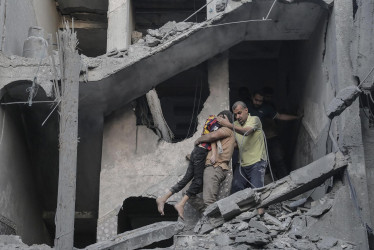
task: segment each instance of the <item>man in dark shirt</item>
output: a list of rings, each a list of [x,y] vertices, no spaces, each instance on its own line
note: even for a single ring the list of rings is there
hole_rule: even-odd
[[[278,137],[276,125],[274,121],[276,119],[286,121],[296,120],[302,117],[293,115],[285,114],[281,114],[276,111],[273,106],[268,103],[264,103],[264,93],[261,91],[255,91],[252,97],[252,101],[248,107],[248,111],[251,116],[258,116],[263,124],[263,128],[267,141],[270,161],[272,169],[278,179],[280,179],[288,175],[290,171],[284,162],[284,153],[280,142]]]

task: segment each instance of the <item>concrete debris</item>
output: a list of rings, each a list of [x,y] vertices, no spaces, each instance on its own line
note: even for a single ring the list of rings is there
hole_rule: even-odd
[[[268,233],[270,230],[263,224],[258,221],[252,220],[248,223],[248,225],[250,228],[254,228],[262,232],[263,233]]]
[[[317,244],[318,249],[324,250],[328,250],[332,249],[336,244],[337,246],[338,241],[337,239],[330,237],[325,237],[321,239]]]
[[[295,248],[301,250],[317,250],[317,248],[315,244],[305,239],[301,239],[303,240],[298,240],[293,242],[291,245]]]
[[[272,224],[279,227],[282,227],[282,223],[279,220],[272,216],[267,213],[265,213],[264,216],[264,220],[270,224]]]
[[[324,214],[331,209],[332,206],[334,201],[333,199],[328,199],[323,202],[311,208],[306,214],[306,215],[314,217],[319,217]]]
[[[250,233],[246,232],[246,233],[242,235],[238,235],[235,239],[235,243],[244,243],[257,246],[263,246],[269,243],[271,239],[272,238],[268,235],[263,233]]]
[[[149,245],[155,242],[158,242],[172,237],[182,231],[184,227],[184,224],[180,222],[159,222],[143,227],[130,231],[120,234],[116,236],[110,240],[101,242],[91,245],[84,249],[88,250],[105,249],[117,250],[122,249],[135,249],[144,247]]]
[[[317,160],[306,166],[291,172],[290,175],[283,178],[274,183],[268,185],[261,194],[261,202],[257,207],[265,207],[278,202],[287,200],[302,194],[311,189],[320,185],[327,179],[346,167],[348,163],[340,151],[336,153],[331,153]]]
[[[218,0],[216,3],[216,11],[217,13],[220,12],[224,11],[227,5],[227,2],[229,1],[225,0]]]
[[[259,190],[245,189],[211,204],[205,211],[202,217],[195,227],[194,232],[198,234],[206,234],[212,231],[213,229],[223,225],[225,231],[239,232],[247,228],[253,228],[263,233],[267,233],[271,230],[281,232],[289,229],[291,225],[292,217],[296,216],[293,220],[291,230],[291,237],[298,239],[302,237],[302,229],[306,227],[306,215],[310,218],[320,216],[328,211],[332,205],[332,200],[329,200],[320,206],[316,206],[311,209],[301,208],[296,212],[290,213],[284,209],[285,205],[279,202],[288,200],[306,192],[322,183],[337,172],[347,166],[347,162],[342,154],[340,152],[329,154],[310,164],[293,172],[288,176]],[[268,211],[263,217],[263,221],[267,224],[265,228],[256,221],[257,215],[256,210],[250,212],[249,210],[258,207],[269,207]],[[305,215],[303,215],[301,209],[304,209]],[[223,223],[230,220],[229,224]],[[251,221],[248,223],[242,223],[247,221]],[[284,215],[285,210],[288,214]]]
[[[143,34],[140,32],[136,31],[132,31],[131,39],[132,43],[132,44],[136,43],[142,38]]]
[[[0,249],[5,250],[12,250],[16,249],[23,250],[51,250],[52,248],[46,245],[35,245],[29,246],[23,243],[20,237],[15,235],[0,235]]]
[[[152,36],[148,35],[146,35],[145,40],[146,44],[150,47],[154,47],[161,43],[162,42],[158,39]]]
[[[326,112],[327,116],[331,119],[339,115],[348,107],[352,104],[361,93],[362,92],[358,87],[354,86],[350,86],[341,90],[338,94],[330,103],[327,108]]]
[[[175,35],[178,32],[182,32],[190,28],[193,24],[192,22],[181,22],[177,23],[174,21],[169,21],[171,22],[167,22],[165,25],[158,29],[152,30],[154,29],[148,29],[147,31],[148,35],[161,40],[166,38],[166,37]]]
[[[254,190],[250,189],[246,189],[238,192],[216,202],[212,204],[208,207],[204,213],[205,216],[211,216],[220,213],[221,216],[226,220],[230,219],[244,211],[245,211],[259,203],[259,196]]]

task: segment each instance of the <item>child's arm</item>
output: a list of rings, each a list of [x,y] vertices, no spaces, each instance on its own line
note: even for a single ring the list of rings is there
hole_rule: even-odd
[[[211,148],[212,148],[211,150],[212,154],[210,158],[211,165],[212,163],[213,165],[216,161],[217,153],[217,146],[216,141],[212,142],[211,143]]]

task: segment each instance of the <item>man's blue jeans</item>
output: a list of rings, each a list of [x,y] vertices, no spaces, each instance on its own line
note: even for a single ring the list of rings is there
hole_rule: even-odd
[[[264,179],[267,162],[263,160],[260,160],[260,161],[248,166],[240,167],[234,173],[232,184],[231,193],[232,194],[241,190],[248,188],[248,187],[255,188],[263,187],[264,185]]]

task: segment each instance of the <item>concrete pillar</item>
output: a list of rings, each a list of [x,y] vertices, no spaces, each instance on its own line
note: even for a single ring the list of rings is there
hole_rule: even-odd
[[[108,12],[107,16],[108,16],[107,44],[107,52],[117,49],[118,50],[126,50],[131,43],[131,34],[134,29],[133,13],[132,8],[132,4],[131,0],[109,0]]]
[[[5,7],[6,3],[5,0],[0,0],[0,51],[4,50],[3,49],[3,40],[5,36],[5,9],[6,11]]]

